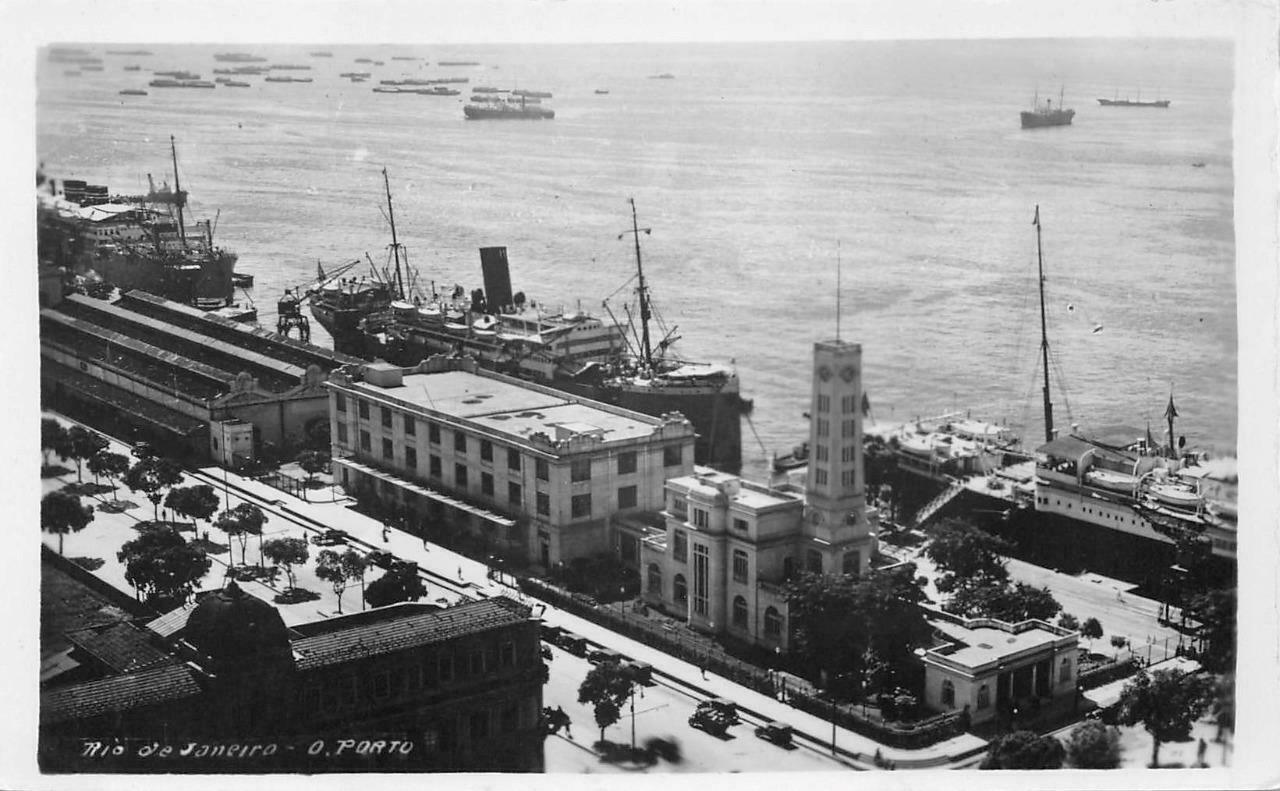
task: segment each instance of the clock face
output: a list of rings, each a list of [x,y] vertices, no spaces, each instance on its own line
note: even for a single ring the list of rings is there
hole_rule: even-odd
[[[845,366],[840,373],[842,379],[846,382],[852,382],[856,375],[856,372],[853,366]]]
[[[827,366],[824,365],[819,367],[818,372],[819,377],[823,382],[830,380],[832,376],[832,370]]]

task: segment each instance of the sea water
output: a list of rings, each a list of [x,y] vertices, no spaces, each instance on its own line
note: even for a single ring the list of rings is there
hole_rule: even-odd
[[[351,274],[387,264],[390,232],[381,170],[387,168],[398,234],[422,288],[481,287],[478,247],[507,246],[514,288],[540,304],[603,314],[604,300],[622,322],[636,283],[629,197],[638,208],[644,271],[657,309],[685,359],[731,362],[755,408],[743,437],[747,474],[761,475],[769,457],[805,438],[812,343],[837,336],[861,344],[873,420],[892,422],[956,411],[1015,426],[1032,445],[1043,435],[1035,206],[1040,209],[1053,394],[1058,427],[1125,424],[1161,435],[1171,392],[1181,413],[1175,431],[1192,445],[1229,454],[1237,442],[1237,359],[1232,154],[1232,47],[1220,41],[1004,40],[737,44],[387,46],[325,44],[333,58],[309,58],[307,46],[155,45],[150,56],[105,55],[105,45],[85,46],[105,61],[104,71],[72,77],[42,56],[38,71],[37,144],[46,175],[110,185],[113,193],[145,194],[148,176],[173,183],[168,137],[176,137],[180,185],[191,193],[189,217],[215,219],[215,241],[239,253],[238,270],[256,275],[252,298],[264,326],[275,327],[275,299],[346,262],[362,261]],[[240,77],[253,87],[206,90],[147,88],[151,70],[186,69],[214,78],[214,52],[248,50],[277,63],[307,63],[312,84],[264,83],[261,76]],[[480,85],[551,91],[554,121],[464,121],[462,105]],[[373,93],[379,79],[469,77],[457,98]],[[1018,112],[1059,95],[1076,113],[1072,126],[1022,131]],[[1099,107],[1096,98],[1137,97],[1171,99],[1169,109]],[[370,81],[354,85],[337,74],[371,70]],[[440,67],[437,60],[475,60],[479,66]],[[119,96],[123,88],[145,88],[149,96]],[[313,321],[313,341],[329,342]]]

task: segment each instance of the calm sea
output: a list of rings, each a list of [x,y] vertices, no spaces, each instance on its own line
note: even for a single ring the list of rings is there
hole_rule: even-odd
[[[251,296],[269,327],[282,289],[310,282],[320,261],[326,269],[367,256],[382,265],[390,239],[380,170],[388,169],[398,231],[424,284],[480,286],[478,247],[506,245],[515,286],[537,301],[600,312],[605,297],[621,319],[634,269],[628,197],[638,205],[646,273],[658,308],[687,359],[733,361],[756,408],[743,439],[751,475],[804,436],[812,342],[836,335],[838,278],[841,338],[861,343],[874,419],[900,420],[958,410],[1018,426],[1031,441],[1041,435],[1035,207],[1040,206],[1058,424],[1152,426],[1158,437],[1171,388],[1187,443],[1233,453],[1237,428],[1237,355],[1232,158],[1232,48],[1226,42],[1062,40],[787,44],[372,46],[240,46],[146,45],[152,56],[107,55],[102,44],[86,48],[104,58],[104,71],[67,76],[68,64],[40,64],[37,149],[49,175],[109,184],[114,192],[145,192],[147,174],[172,181],[168,138],[177,138],[180,175],[196,217],[217,217],[216,240],[240,254],[238,269],[257,276]],[[152,70],[187,69],[212,79],[213,53],[248,50],[277,62],[310,65],[313,82],[204,90],[149,89],[149,96],[119,96],[119,89],[145,87]],[[461,106],[476,85],[552,91],[550,122],[465,122]],[[459,97],[375,94],[377,79],[468,76]],[[1077,116],[1070,127],[1023,131],[1017,113],[1061,92]],[[1095,98],[1170,98],[1167,110],[1099,107]],[[371,81],[354,85],[336,76],[343,71],[372,71]],[[477,60],[480,66],[440,67],[441,60]]]

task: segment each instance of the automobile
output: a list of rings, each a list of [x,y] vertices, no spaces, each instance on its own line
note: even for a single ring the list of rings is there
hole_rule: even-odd
[[[367,555],[367,559],[369,563],[384,569],[390,569],[399,563],[400,559],[390,552],[383,550],[374,550]]]
[[[584,637],[568,631],[562,631],[555,640],[555,644],[570,653],[580,656],[586,656],[587,652],[587,641]]]
[[[720,712],[713,709],[700,707],[688,720],[690,726],[701,729],[715,736],[723,736],[727,731],[731,723],[727,717]]]
[[[699,702],[697,709],[699,711],[712,711],[717,713],[729,721],[729,724],[736,724],[741,721],[738,715],[736,703],[725,698],[713,698]]]
[[[632,679],[636,683],[643,685],[649,685],[652,681],[652,676],[653,668],[649,663],[632,660],[627,660],[623,662],[623,669]]]
[[[785,747],[791,745],[793,733],[791,727],[782,723],[774,721],[771,721],[755,728],[755,735],[760,738],[773,743],[779,746]]]
[[[348,534],[344,531],[336,529],[328,529],[317,535],[312,538],[312,542],[318,546],[332,546],[345,544],[349,538]]]
[[[606,648],[599,648],[590,651],[587,656],[588,661],[594,664],[621,663],[624,657],[619,652]]]
[[[545,621],[539,621],[540,635],[541,639],[555,644],[562,631],[562,627],[546,623]]]
[[[151,443],[143,441],[134,444],[131,452],[134,457],[141,459],[147,459],[156,456],[157,452]]]

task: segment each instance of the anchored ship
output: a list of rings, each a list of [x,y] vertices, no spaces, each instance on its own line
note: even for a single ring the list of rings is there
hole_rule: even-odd
[[[1020,115],[1022,128],[1034,128],[1054,126],[1070,125],[1075,113],[1074,109],[1063,108],[1062,94],[1060,91],[1060,99],[1058,107],[1053,107],[1051,99],[1046,99],[1042,106],[1039,102],[1037,94],[1031,111],[1022,111]]]
[[[555,111],[532,101],[526,101],[525,97],[521,97],[519,102],[513,98],[504,102],[489,102],[481,104],[468,104],[464,106],[464,116],[468,119],[530,120],[551,119],[555,117]]]
[[[66,269],[70,273],[104,281],[123,290],[140,289],[167,299],[207,309],[230,307],[233,294],[232,278],[237,255],[214,244],[212,221],[204,220],[189,226],[184,214],[188,194],[181,187],[177,171],[176,143],[171,135],[171,150],[175,180],[173,190],[166,184],[157,189],[153,181],[147,195],[111,196],[106,187],[73,180],[37,179],[38,251],[40,262]]]

